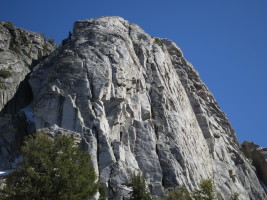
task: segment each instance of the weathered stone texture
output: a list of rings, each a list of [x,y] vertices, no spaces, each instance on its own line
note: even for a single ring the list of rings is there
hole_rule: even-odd
[[[263,184],[267,185],[267,148],[260,147],[260,146],[252,142],[245,141],[242,145],[242,148],[244,153],[247,158],[251,160],[253,165],[255,166],[257,174],[259,178],[262,182]],[[266,187],[266,191],[267,193],[267,189]]]
[[[65,41],[64,46],[60,47],[43,62],[35,67],[29,81],[33,91],[34,101],[34,115],[37,129],[56,125],[64,129],[80,133],[82,137],[82,148],[92,155],[92,160],[101,180],[108,184],[110,197],[117,199],[129,196],[130,190],[127,185],[131,174],[140,171],[144,174],[150,190],[155,198],[164,195],[164,190],[184,184],[190,189],[197,187],[201,179],[212,178],[218,191],[222,193],[224,198],[229,198],[231,193],[238,192],[242,200],[256,199],[263,200],[267,198],[251,164],[242,154],[234,132],[224,113],[219,108],[213,96],[202,82],[194,68],[185,59],[180,49],[172,42],[166,39],[153,38],[136,25],[130,23],[119,17],[102,17],[102,18],[79,21],[74,24],[73,37],[71,41]]]
[[[48,42],[46,42],[44,37],[40,34],[35,33],[19,28],[14,27],[13,23],[7,22],[0,22],[0,113],[7,102],[13,98],[21,82],[25,79],[26,75],[30,72],[30,67],[33,60],[37,60],[42,57],[48,55],[52,51],[54,47]],[[3,71],[7,71],[9,75],[3,77]],[[25,96],[20,98],[26,98]],[[26,106],[25,104],[20,106]],[[13,108],[12,112],[15,110]],[[23,104],[24,102],[19,103]]]
[[[19,154],[19,150],[23,136],[28,133],[34,130],[34,124],[31,122],[27,123],[27,120],[25,114],[19,111],[31,102],[33,98],[30,85],[29,84],[26,77],[30,72],[32,63],[33,63],[47,55],[54,49],[53,45],[45,41],[45,39],[42,35],[14,27],[13,23],[7,22],[0,22],[0,170],[14,168],[15,161]]]

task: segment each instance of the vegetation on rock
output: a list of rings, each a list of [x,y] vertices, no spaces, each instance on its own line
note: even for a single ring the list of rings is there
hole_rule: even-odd
[[[196,189],[193,193],[193,198],[197,200],[215,200],[216,198],[216,193],[211,179],[205,179],[200,182],[200,189]]]
[[[0,89],[5,89],[6,87],[4,83],[0,80]]]
[[[19,55],[21,54],[21,51],[20,51],[18,42],[14,39],[16,38],[13,38],[10,40],[9,49]]]
[[[159,46],[163,46],[163,42],[158,38],[155,38],[155,43],[159,45]]]
[[[165,196],[163,200],[192,200],[191,194],[189,192],[185,186],[184,185],[180,187],[178,187],[174,190],[172,191],[168,191],[166,196]]]
[[[18,166],[16,170],[7,176],[6,181],[6,186],[1,191],[0,195],[2,200],[16,200],[20,199],[29,200],[35,199],[44,200],[79,200],[90,199],[97,192],[98,186],[96,182],[96,175],[93,168],[89,164],[91,158],[77,148],[72,139],[66,136],[62,136],[62,135],[51,138],[47,135],[43,133],[37,133],[26,138],[25,144],[22,148],[23,161]]]
[[[216,191],[213,184],[211,179],[205,179],[200,182],[200,189],[195,189],[191,194],[184,185],[181,187],[177,187],[175,190],[167,192],[167,194],[164,198],[163,200],[208,200],[221,200],[222,198],[220,194],[216,192]],[[240,196],[236,193],[234,193],[229,200],[238,200],[238,196]]]
[[[104,200],[108,199],[108,189],[105,183],[101,182],[99,184],[99,193],[100,195],[99,200]]]
[[[5,23],[4,21],[3,26],[9,29],[14,28],[14,24],[12,22],[8,21],[6,22]]]
[[[141,176],[141,173],[139,173],[136,175],[134,174],[131,179],[131,185],[133,190],[132,195],[132,199],[135,200],[152,200],[150,193],[148,189],[144,178],[142,174]]]
[[[265,159],[264,154],[264,150],[261,149],[261,147],[252,142],[244,141],[242,145],[242,150],[244,154],[248,159],[252,160],[253,165],[256,167],[256,171],[259,178],[266,184],[267,182],[267,168]]]
[[[11,77],[12,75],[11,71],[10,71],[6,69],[0,69],[0,77],[5,79]]]
[[[238,193],[234,193],[233,195],[232,193],[230,200],[239,200],[239,194]]]

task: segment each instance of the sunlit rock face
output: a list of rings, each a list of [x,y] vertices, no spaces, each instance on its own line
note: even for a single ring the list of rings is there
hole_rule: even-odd
[[[225,115],[220,109],[212,95],[200,79],[198,73],[184,57],[180,49],[171,41],[167,39],[154,38],[145,33],[139,26],[130,23],[119,17],[104,17],[100,18],[80,21],[74,23],[73,36],[34,68],[29,80],[33,95],[33,101],[32,105],[35,125],[37,129],[45,129],[49,130],[55,127],[66,134],[71,133],[81,136],[80,147],[91,155],[92,163],[99,175],[99,179],[108,185],[110,199],[126,199],[130,197],[131,189],[128,183],[132,174],[139,172],[143,173],[152,194],[155,199],[162,197],[165,189],[172,189],[183,184],[190,190],[196,188],[201,180],[209,178],[213,180],[217,191],[221,193],[225,199],[229,199],[230,195],[237,191],[241,200],[263,200],[267,198],[263,189],[249,160],[245,158],[236,139],[235,133]]]

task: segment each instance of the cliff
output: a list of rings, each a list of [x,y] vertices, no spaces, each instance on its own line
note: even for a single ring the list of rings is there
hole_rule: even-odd
[[[26,107],[31,102],[33,97],[32,95],[31,88],[28,82],[28,75],[35,64],[49,54],[54,49],[53,45],[46,41],[44,37],[40,34],[31,32],[14,26],[11,22],[0,22],[0,143],[1,147],[0,152],[0,169],[8,169],[14,164],[15,160],[19,153],[19,147],[24,134],[31,132],[34,128],[34,124],[31,124],[30,130],[26,130],[27,124],[27,120],[25,114],[19,111]]]
[[[244,155],[228,120],[217,104],[213,96],[200,79],[199,75],[193,67],[184,57],[180,49],[170,40],[151,37],[138,26],[130,23],[119,17],[103,17],[101,18],[79,21],[74,24],[73,38],[65,42],[45,59],[35,66],[29,80],[33,96],[32,104],[36,129],[60,129],[64,131],[79,134],[81,138],[81,147],[91,155],[93,164],[99,175],[99,179],[108,185],[110,199],[121,199],[129,196],[131,189],[127,184],[131,174],[139,171],[143,173],[149,186],[150,191],[155,199],[164,195],[164,190],[173,188],[183,184],[190,190],[196,188],[201,180],[211,178],[214,182],[216,188],[226,200],[235,192],[239,193],[242,200],[256,199],[263,200],[267,198],[266,194],[259,181],[254,168],[251,163]]]
[[[242,145],[242,148],[244,153],[246,157],[252,161],[253,166],[255,166],[257,175],[259,177],[263,184],[267,185],[267,148],[264,148],[259,146],[252,142],[245,141]],[[267,192],[267,188],[265,185],[265,189]]]

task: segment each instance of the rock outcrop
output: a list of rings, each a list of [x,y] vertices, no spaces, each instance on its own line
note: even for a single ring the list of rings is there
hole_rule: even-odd
[[[232,193],[237,192],[241,200],[263,200],[267,197],[249,160],[245,158],[238,143],[234,132],[224,113],[220,109],[211,93],[201,81],[197,72],[184,57],[180,49],[170,40],[151,37],[136,25],[130,23],[119,17],[102,17],[102,18],[79,21],[74,24],[73,38],[67,41],[42,62],[35,67],[29,80],[33,93],[34,100],[33,105],[36,129],[48,128],[55,125],[64,129],[81,134],[82,140],[82,148],[91,154],[94,167],[98,171],[100,180],[108,185],[110,199],[118,199],[127,198],[131,190],[127,185],[130,175],[140,170],[144,175],[154,198],[164,196],[164,190],[185,184],[189,190],[198,187],[200,180],[210,178],[214,181],[217,190],[222,194],[223,198],[228,199]]]
[[[3,112],[4,105],[10,100],[12,99],[17,91],[19,86],[26,88],[28,83],[22,84],[25,79],[26,75],[30,72],[30,68],[33,62],[49,54],[53,49],[53,45],[46,41],[44,37],[40,34],[34,33],[20,28],[16,28],[11,22],[0,22],[0,98],[0,111]],[[12,103],[13,107],[6,108],[6,112],[13,113],[17,112],[20,107],[25,107],[28,102],[29,94],[23,94],[25,95],[20,95],[20,99],[16,103]]]
[[[259,146],[252,142],[245,141],[242,145],[243,153],[244,151],[245,156],[251,160],[253,165],[256,167],[256,171],[259,178],[265,186],[266,185],[267,185],[267,148],[264,148]],[[267,191],[267,187],[266,188],[266,193]]]
[[[44,37],[40,34],[34,33],[20,28],[16,28],[11,22],[0,22],[0,148],[0,170],[7,169],[14,167],[14,164],[19,153],[19,149],[23,136],[29,132],[29,129],[34,130],[34,124],[28,121],[30,123],[27,123],[27,113],[19,111],[31,103],[33,97],[30,86],[27,79],[33,65],[46,56],[54,49],[53,45],[46,41]]]

